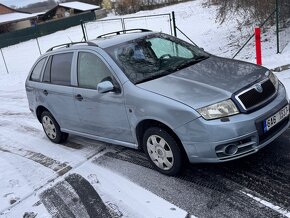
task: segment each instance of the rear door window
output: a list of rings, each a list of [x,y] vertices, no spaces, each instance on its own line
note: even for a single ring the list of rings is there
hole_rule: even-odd
[[[50,70],[50,82],[53,84],[70,86],[71,84],[71,69],[72,63],[73,53],[65,53],[61,54],[57,54],[52,56],[51,65],[47,65],[48,71]],[[48,80],[47,71],[45,74],[45,80]]]
[[[46,60],[46,58],[44,58],[40,60],[35,66],[31,75],[30,79],[33,81],[40,81],[41,74],[44,64]]]

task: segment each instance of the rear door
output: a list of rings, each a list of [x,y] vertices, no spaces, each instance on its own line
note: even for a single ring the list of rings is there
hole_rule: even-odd
[[[26,92],[29,104],[29,106],[30,110],[34,112],[36,105],[36,99],[37,90],[39,86],[41,79],[42,72],[46,62],[47,58],[46,57],[41,59],[35,64],[35,65],[31,73],[27,79],[26,84]]]
[[[74,102],[73,88],[71,84],[71,78],[72,64],[74,56],[74,52],[68,52],[66,53],[61,53],[50,56],[45,67],[44,71],[41,85],[38,90],[38,100],[40,104],[48,108],[58,122],[62,129],[76,130],[78,122],[79,122],[75,107]]]
[[[118,79],[114,76],[113,72],[102,56],[101,56],[94,52],[88,51],[78,51],[76,71],[77,77],[77,86],[74,90],[75,102],[81,122],[83,133],[125,142],[133,142],[133,139],[125,108],[123,93]],[[97,90],[97,85],[104,81],[111,81],[117,89],[115,91],[104,93],[99,93]]]

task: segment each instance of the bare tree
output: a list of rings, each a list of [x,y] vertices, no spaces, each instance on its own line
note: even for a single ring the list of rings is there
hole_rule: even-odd
[[[134,13],[140,10],[140,8],[142,1],[140,0],[121,0],[117,2],[116,7],[116,12],[119,14],[123,14]]]
[[[239,13],[246,16],[254,22],[261,23],[271,15],[275,9],[276,5],[275,6],[276,0],[208,0],[206,4],[213,5],[217,5],[219,8],[219,10],[217,18],[221,23],[225,21],[228,17],[229,16],[234,14]],[[289,12],[290,12],[290,8],[288,7]],[[282,3],[284,1],[281,1],[281,5]],[[282,8],[280,9],[284,8],[286,7],[280,7]],[[274,15],[273,17],[272,21],[273,19],[274,21]]]

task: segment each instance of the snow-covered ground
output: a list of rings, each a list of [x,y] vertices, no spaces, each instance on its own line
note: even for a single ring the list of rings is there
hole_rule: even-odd
[[[1,180],[0,189],[0,217],[21,217],[27,212],[32,212],[37,214],[41,217],[47,217],[48,213],[43,205],[31,206],[39,201],[38,195],[46,189],[55,185],[54,180],[59,181],[64,178],[60,176],[72,169],[69,174],[76,173],[81,175],[92,183],[101,196],[103,201],[109,205],[117,205],[118,210],[126,217],[185,217],[187,213],[179,208],[136,185],[128,180],[99,167],[92,163],[93,159],[107,150],[105,145],[101,143],[76,137],[70,137],[69,142],[63,145],[56,145],[51,143],[44,134],[41,126],[29,111],[24,86],[25,74],[11,74],[9,75],[0,75],[0,98],[2,103],[0,105],[0,176]]]
[[[94,159],[111,149],[116,152],[115,146],[109,147],[101,143],[73,136],[65,145],[55,145],[48,141],[40,125],[30,112],[28,106],[24,86],[26,75],[39,54],[35,39],[2,49],[9,69],[10,74],[6,74],[5,66],[0,56],[0,174],[1,181],[0,186],[0,217],[22,217],[25,212],[37,213],[41,217],[50,217],[46,208],[39,201],[39,197],[46,190],[55,186],[69,175],[78,174],[88,180],[101,197],[106,206],[118,213],[122,213],[124,217],[185,217],[187,213],[181,209],[120,176],[94,164]],[[235,30],[238,21],[227,22],[222,25],[215,23],[216,7],[202,7],[202,0],[197,0],[151,11],[140,12],[131,16],[165,13],[175,11],[178,27],[200,46],[212,53],[220,56],[231,57],[238,48],[233,47],[230,39],[237,40],[242,33]],[[43,52],[53,45],[72,41],[81,41],[82,35],[80,27],[74,27],[38,39]],[[286,64],[290,64],[290,45],[284,50],[283,54],[275,54],[275,40],[271,37],[267,42],[263,43],[264,65],[270,68],[277,67]],[[255,63],[253,43],[238,57]],[[290,95],[290,70],[277,73]],[[148,20],[142,24],[142,28],[150,27],[160,29],[160,23],[152,23]],[[89,24],[90,33],[95,30],[97,37],[100,24]],[[164,22],[167,26],[166,20],[164,17]],[[104,26],[103,31],[108,30]],[[118,27],[117,23],[114,28]],[[246,31],[250,31],[249,27]]]

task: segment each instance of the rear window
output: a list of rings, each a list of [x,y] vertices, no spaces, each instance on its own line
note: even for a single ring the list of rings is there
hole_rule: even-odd
[[[50,78],[50,82],[53,84],[64,85],[68,86],[71,85],[71,67],[72,63],[73,53],[63,53],[65,54],[61,54],[53,55],[50,68],[50,74],[51,72]]]
[[[46,60],[46,58],[44,58],[40,60],[35,66],[32,72],[30,79],[33,81],[40,81],[41,74],[44,64]]]

